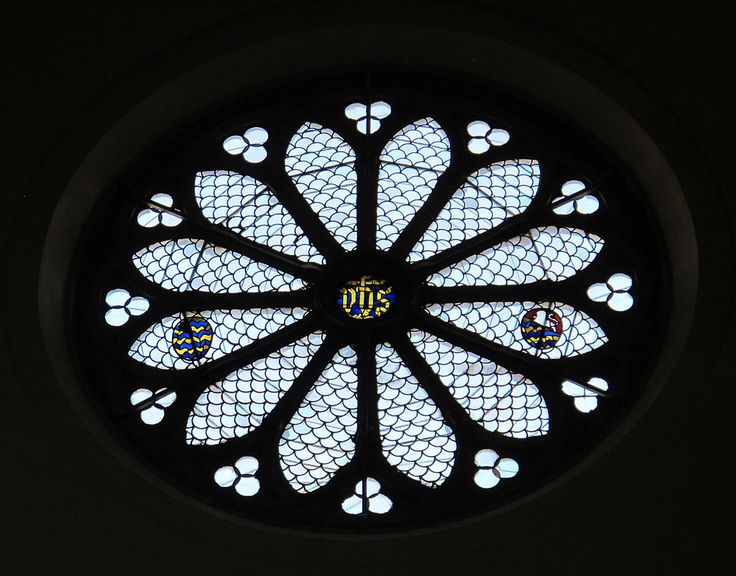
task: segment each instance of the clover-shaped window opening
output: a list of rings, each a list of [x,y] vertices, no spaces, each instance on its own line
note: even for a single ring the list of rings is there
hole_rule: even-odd
[[[379,482],[371,477],[367,478],[355,484],[354,494],[344,500],[342,504],[342,509],[347,513],[353,515],[361,514],[369,512],[375,514],[384,514],[390,511],[393,505],[391,499],[386,495],[381,493],[381,486]]]
[[[315,497],[309,518],[399,519],[419,510],[447,506],[439,516],[455,514],[451,499],[432,500],[427,494],[469,490],[488,506],[495,482],[515,476],[511,492],[544,467],[545,442],[559,443],[570,414],[551,410],[547,397],[573,398],[577,411],[592,412],[591,403],[608,394],[596,377],[617,388],[623,384],[591,366],[589,358],[609,358],[629,344],[620,339],[624,325],[598,312],[603,301],[615,310],[622,296],[635,297],[602,255],[620,249],[589,216],[593,211],[581,201],[595,195],[597,218],[609,216],[600,202],[606,190],[571,166],[559,166],[546,186],[545,165],[534,157],[500,156],[508,139],[530,140],[467,114],[411,117],[409,104],[366,98],[336,102],[330,116],[306,117],[287,131],[280,129],[278,115],[242,132],[225,127],[198,144],[207,158],[224,157],[222,164],[194,166],[192,190],[142,196],[134,209],[133,250],[117,256],[125,288],[105,289],[105,317],[127,343],[127,361],[121,364],[133,410],[144,422],[171,430],[156,440],[159,451],[180,451],[183,474],[204,474],[190,481],[197,488],[209,482],[231,507],[253,501],[282,519],[301,512],[293,503]],[[467,149],[462,134],[496,149],[489,161],[480,149]],[[159,216],[174,213],[179,219],[174,233],[166,235]],[[224,487],[249,498],[230,500]],[[378,130],[390,115],[392,131]],[[568,371],[569,362],[579,357],[585,361]],[[566,202],[573,207],[564,214],[556,210]],[[265,143],[282,155],[268,155]],[[375,164],[362,163],[374,152]],[[614,397],[605,409],[616,410]]]
[[[486,121],[479,120],[468,123],[466,130],[470,137],[467,147],[470,152],[474,154],[482,154],[488,151],[492,147],[497,147],[505,145],[510,139],[510,135],[508,131],[504,129],[491,127]]]
[[[174,200],[169,194],[163,193],[157,193],[151,196],[147,207],[138,212],[137,219],[138,224],[145,228],[152,228],[161,225],[168,227],[174,227],[180,224],[183,218],[173,207]]]
[[[598,405],[598,397],[607,397],[608,383],[605,379],[598,377],[592,377],[585,383],[572,380],[564,380],[561,386],[563,393],[573,398],[575,408],[581,412],[588,413],[596,409]]]
[[[130,397],[130,402],[133,408],[140,416],[141,421],[148,425],[155,425],[160,423],[164,418],[166,409],[170,407],[176,400],[176,393],[165,389],[161,389],[155,392],[145,388],[141,388],[134,391]]]
[[[248,129],[241,135],[238,134],[229,136],[224,140],[222,145],[224,150],[231,155],[241,155],[246,162],[256,164],[261,162],[267,158],[267,152],[265,144],[269,136],[267,130],[261,127],[253,127]]]
[[[595,302],[605,302],[613,311],[622,312],[629,310],[634,304],[634,299],[630,292],[633,285],[633,280],[629,275],[622,273],[617,273],[610,276],[605,283],[596,283],[590,286],[587,292],[589,298]]]
[[[479,488],[488,489],[493,488],[498,485],[502,479],[513,478],[519,471],[519,465],[514,459],[508,458],[501,458],[496,451],[489,449],[484,449],[475,454],[474,461],[478,469],[474,476],[474,481]]]
[[[578,180],[569,180],[562,185],[560,189],[561,195],[556,198],[552,204],[554,213],[560,215],[568,215],[574,212],[585,215],[591,214],[597,211],[600,205],[599,201],[595,194],[595,189]]]
[[[378,131],[381,125],[381,120],[389,116],[391,112],[391,107],[387,102],[380,101],[376,102],[369,102],[368,104],[358,103],[349,104],[345,109],[345,116],[355,121],[357,130],[362,134],[372,134]]]
[[[214,475],[214,480],[217,485],[223,488],[228,488],[232,487],[239,495],[248,497],[256,494],[260,489],[260,483],[256,476],[259,465],[257,458],[246,456],[237,460],[233,466],[225,466],[218,469]]]
[[[139,316],[145,314],[149,307],[149,302],[146,298],[139,296],[131,296],[127,290],[120,288],[109,290],[105,298],[105,302],[107,309],[104,315],[105,322],[111,326],[121,326],[125,324],[131,316]]]

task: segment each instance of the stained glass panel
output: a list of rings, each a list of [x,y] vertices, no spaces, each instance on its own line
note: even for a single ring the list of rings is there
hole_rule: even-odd
[[[537,387],[521,374],[511,372],[494,362],[450,344],[431,334],[414,329],[410,334],[410,339],[420,353],[470,417],[491,432],[497,432],[509,437],[522,438],[546,434],[548,430],[549,414],[545,401]]]
[[[428,278],[428,284],[435,286],[484,285],[519,285],[545,280],[556,282],[569,278],[589,265],[603,248],[604,242],[599,236],[576,229],[548,226],[532,229],[524,235],[515,237],[445,268]]]
[[[384,455],[389,463],[411,478],[431,487],[436,487],[443,483],[452,470],[456,445],[454,432],[446,423],[440,411],[395,351],[388,345],[380,345],[376,351],[376,377],[378,392],[378,420]]]
[[[144,277],[166,289],[179,292],[196,291],[219,293],[286,291],[301,289],[305,286],[303,281],[268,265],[202,240],[187,238],[156,243],[138,251],[133,257],[133,263]]]
[[[186,370],[222,357],[263,338],[297,321],[306,315],[307,310],[302,308],[285,308],[279,309],[224,310],[208,310],[171,315],[152,325],[135,340],[128,353],[131,358],[150,366],[163,369]],[[202,352],[194,358],[185,358],[176,348],[175,335],[182,322],[186,323],[194,317],[206,323],[212,332],[208,345],[200,347]]]
[[[294,490],[303,493],[312,492],[329,482],[336,472],[353,458],[355,451],[354,437],[357,430],[357,355],[352,349],[347,347],[340,350],[323,372],[306,396],[284,431],[279,444],[279,454],[281,467],[287,480]]]
[[[507,219],[518,215],[528,208],[537,193],[541,173],[539,164],[536,160],[520,159],[494,163],[471,174],[463,186],[456,191],[434,221],[429,226],[408,257],[413,262],[431,257],[449,248],[498,226]]]
[[[354,249],[357,241],[356,226],[357,222],[356,195],[357,178],[355,170],[355,155],[351,147],[335,132],[318,124],[307,122],[300,128],[290,141],[285,160],[285,168],[297,188],[326,227],[346,250]]]
[[[268,187],[254,178],[229,171],[206,171],[197,173],[195,179],[195,197],[203,215],[213,223],[223,225],[244,237],[284,253],[308,262],[324,263],[324,259],[318,252],[287,210]]]
[[[376,236],[378,250],[388,250],[425,201],[434,188],[439,177],[449,166],[451,158],[449,141],[444,131],[436,121],[431,118],[424,118],[406,126],[391,139],[385,147],[380,157],[381,162],[378,177],[377,222]]]
[[[556,359],[580,355],[602,346],[608,341],[603,330],[594,319],[584,312],[559,302],[528,302],[505,302],[446,304],[434,304],[427,307],[428,313],[459,328],[467,330],[500,345],[545,359]]]
[[[287,391],[314,355],[324,339],[323,333],[314,333],[228,375],[222,380],[208,387],[197,400],[187,422],[187,443],[192,444],[218,444],[233,438],[243,436],[259,426]]]

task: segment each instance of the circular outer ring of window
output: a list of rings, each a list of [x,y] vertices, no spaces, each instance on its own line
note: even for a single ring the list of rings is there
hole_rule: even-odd
[[[180,489],[222,510],[267,523],[353,532],[386,532],[426,526],[487,512],[538,490],[593,450],[636,403],[647,384],[652,358],[660,347],[669,310],[668,268],[651,208],[613,156],[573,130],[503,94],[458,83],[442,94],[434,78],[399,78],[375,74],[370,87],[354,76],[306,84],[228,108],[183,128],[124,172],[98,209],[72,282],[74,352],[92,386],[88,391],[112,427],[141,458]],[[336,294],[346,281],[373,275],[391,281],[395,301],[383,317],[374,314],[381,295],[366,285],[355,318],[344,315],[344,299],[360,295]]]

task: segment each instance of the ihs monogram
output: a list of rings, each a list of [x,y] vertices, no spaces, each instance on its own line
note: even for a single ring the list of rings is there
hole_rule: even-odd
[[[348,282],[339,290],[338,303],[347,314],[354,318],[363,319],[379,317],[388,311],[395,299],[395,295],[391,287],[383,280],[376,279],[365,275],[358,280]]]

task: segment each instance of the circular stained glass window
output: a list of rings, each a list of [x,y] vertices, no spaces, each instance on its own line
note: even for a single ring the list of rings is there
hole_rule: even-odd
[[[615,428],[643,392],[665,322],[668,297],[657,232],[644,201],[617,162],[588,135],[579,134],[557,120],[486,88],[406,78],[367,86],[348,80],[296,87],[210,115],[184,127],[124,173],[92,221],[73,287],[75,351],[87,375],[89,393],[127,445],[170,483],[210,505],[253,520],[282,525],[352,532],[380,532],[425,526],[491,511],[539,489],[583,459]]]

